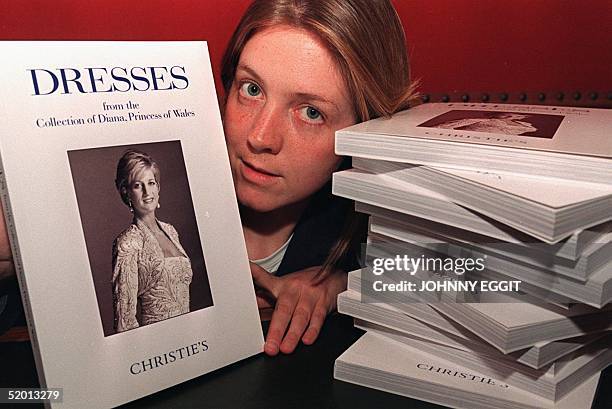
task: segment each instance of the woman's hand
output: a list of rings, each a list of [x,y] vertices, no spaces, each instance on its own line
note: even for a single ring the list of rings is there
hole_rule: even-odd
[[[251,263],[251,270],[253,279],[256,286],[258,305],[260,309],[275,307],[273,313],[264,348],[265,353],[272,356],[277,355],[279,351],[287,354],[293,352],[300,340],[307,345],[314,343],[328,313],[336,308],[337,295],[346,289],[347,274],[339,270],[333,272],[320,282],[314,279],[321,267],[312,267],[280,277],[273,276],[256,264]]]

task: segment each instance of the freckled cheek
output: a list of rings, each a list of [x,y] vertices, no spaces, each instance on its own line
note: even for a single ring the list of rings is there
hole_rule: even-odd
[[[306,145],[300,150],[301,154],[295,157],[300,159],[291,162],[295,165],[294,173],[298,182],[312,186],[321,186],[330,178],[332,173],[340,162],[340,157],[334,154],[333,140],[331,144],[327,143],[319,146]]]
[[[303,148],[304,155],[304,159],[317,167],[330,168],[340,159],[335,153],[334,138],[331,134],[330,136],[325,136],[325,138],[317,143],[312,144],[304,144]]]
[[[253,112],[240,106],[237,102],[228,102],[224,115],[224,130],[228,147],[231,150],[235,151],[237,147],[245,142],[254,117]]]

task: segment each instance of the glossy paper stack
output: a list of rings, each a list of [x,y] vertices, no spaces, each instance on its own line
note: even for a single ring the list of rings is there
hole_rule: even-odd
[[[336,378],[453,407],[539,408],[544,407],[590,407],[600,371],[612,362],[612,310],[609,306],[612,296],[612,111],[542,106],[475,104],[425,104],[387,119],[377,119],[339,131],[336,136],[336,153],[353,157],[353,169],[334,174],[334,194],[355,200],[357,210],[371,216],[366,259],[395,257],[409,249],[452,257],[466,252],[487,262],[483,272],[465,274],[464,280],[520,282],[520,295],[496,293],[493,302],[415,302],[415,295],[407,291],[372,291],[384,283],[397,286],[406,277],[396,274],[373,275],[369,269],[349,274],[349,289],[338,297],[338,310],[356,318],[356,325],[369,332],[336,361]]]

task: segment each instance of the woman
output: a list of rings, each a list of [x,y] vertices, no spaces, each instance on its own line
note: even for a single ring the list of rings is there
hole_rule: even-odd
[[[240,203],[243,228],[254,280],[259,291],[258,300],[260,308],[275,306],[264,349],[268,355],[292,352],[300,340],[306,344],[314,342],[327,314],[334,309],[337,295],[346,288],[346,271],[357,266],[354,259],[356,245],[364,239],[350,203],[331,196],[329,185],[331,174],[341,166],[343,160],[334,154],[334,131],[358,122],[381,116],[388,116],[399,110],[407,108],[414,95],[410,81],[404,33],[397,14],[388,0],[255,0],[246,12],[233,35],[223,59],[222,78],[225,91],[224,126],[237,197]]]
[[[193,275],[190,261],[179,241],[178,233],[172,225],[159,221],[154,214],[159,207],[160,172],[157,164],[148,154],[134,150],[127,150],[118,162],[115,184],[123,202],[128,206],[134,217],[131,225],[117,237],[113,245],[113,292],[115,319],[115,331],[121,332],[166,319],[189,312],[189,288]]]
[[[363,230],[349,202],[331,196],[329,182],[332,171],[348,164],[334,154],[334,131],[352,124],[381,116],[388,116],[409,106],[414,97],[409,71],[404,32],[399,19],[389,0],[256,0],[247,10],[229,43],[222,64],[222,79],[225,92],[223,111],[224,126],[249,257],[253,260],[252,273],[257,288],[259,308],[275,307],[264,350],[269,355],[292,352],[300,340],[306,344],[314,343],[327,314],[335,308],[336,296],[346,288],[346,271],[358,266],[355,262],[356,247],[363,239]]]

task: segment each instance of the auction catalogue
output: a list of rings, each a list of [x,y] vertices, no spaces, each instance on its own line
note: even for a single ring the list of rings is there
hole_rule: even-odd
[[[262,351],[263,339],[240,222],[207,47],[205,42],[2,42],[0,50],[5,59],[0,70],[0,139],[2,199],[41,386],[45,388],[63,388],[63,402],[56,405],[69,408],[116,406],[211,371]]]
[[[396,114],[389,118],[380,118],[348,127],[336,133],[336,154],[446,168],[541,176],[595,183],[608,184],[612,177],[612,142],[609,137],[609,130],[612,123],[612,113],[605,109],[598,109],[533,105],[450,103],[427,103]]]

